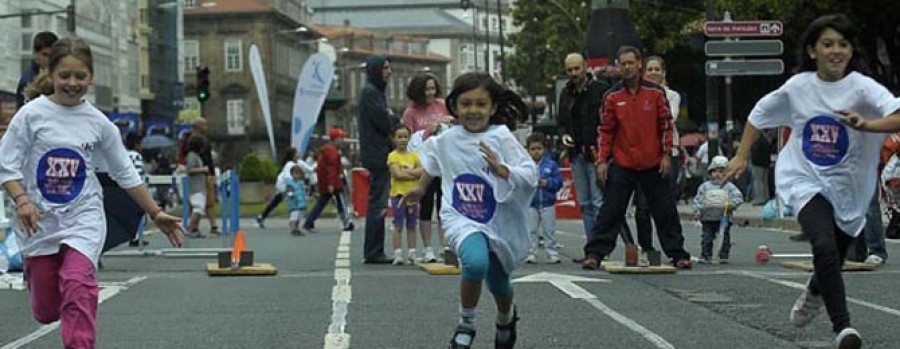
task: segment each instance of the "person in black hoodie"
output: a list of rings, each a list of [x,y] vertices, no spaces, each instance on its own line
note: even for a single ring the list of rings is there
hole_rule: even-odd
[[[391,62],[385,55],[372,55],[367,59],[366,66],[367,81],[362,90],[358,102],[358,124],[361,158],[363,167],[369,171],[369,190],[366,214],[364,252],[365,264],[387,264],[392,262],[384,254],[385,220],[390,182],[390,173],[387,163],[387,156],[392,151],[391,134],[392,127],[398,122],[395,115],[388,107],[385,95],[385,89],[392,72]]]
[[[591,230],[595,217],[603,201],[601,192],[596,183],[596,174],[594,164],[594,156],[597,149],[597,130],[599,123],[599,112],[602,102],[602,98],[609,86],[604,82],[595,79],[586,71],[583,55],[576,53],[568,54],[564,61],[566,72],[570,79],[562,91],[560,96],[558,122],[562,143],[566,146],[571,165],[576,193],[580,206],[586,237]]]

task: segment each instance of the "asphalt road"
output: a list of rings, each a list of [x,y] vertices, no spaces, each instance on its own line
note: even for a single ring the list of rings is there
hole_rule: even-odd
[[[341,239],[335,219],[322,219],[317,234],[294,238],[287,233],[285,219],[269,219],[270,229],[257,229],[244,220],[248,244],[256,252],[256,261],[274,264],[279,269],[276,277],[209,277],[203,267],[211,258],[105,257],[99,274],[101,297],[98,324],[98,348],[446,348],[458,314],[458,276],[431,276],[413,266],[362,265],[363,223],[357,220],[357,230]],[[824,314],[803,330],[790,327],[788,312],[809,274],[772,264],[757,266],[753,256],[759,244],[767,244],[777,253],[809,252],[807,243],[789,241],[786,231],[734,228],[732,257],[730,265],[696,265],[694,269],[671,275],[613,275],[603,272],[585,271],[567,260],[580,254],[584,239],[579,221],[558,222],[566,263],[526,265],[513,275],[533,282],[515,282],[516,301],[520,314],[518,348],[730,348],[823,348],[831,341],[830,324]],[[866,348],[898,348],[900,335],[892,325],[900,320],[900,270],[891,258],[879,271],[845,273],[853,325],[862,333]],[[31,318],[26,290],[0,289],[0,348],[61,348],[58,329],[54,325],[42,326]],[[492,348],[495,312],[492,297],[485,291],[479,309],[476,348]],[[699,252],[699,224],[683,221],[687,250]],[[223,247],[223,239],[188,240],[188,247]],[[165,248],[161,235],[151,235],[149,249]],[[891,256],[900,256],[898,245],[889,242]],[[621,261],[621,247],[611,258]]]

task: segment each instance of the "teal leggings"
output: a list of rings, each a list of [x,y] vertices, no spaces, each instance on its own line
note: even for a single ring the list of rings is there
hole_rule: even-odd
[[[474,281],[481,281],[486,279],[488,288],[492,294],[502,296],[508,296],[512,294],[512,288],[509,274],[505,273],[500,263],[495,254],[491,253],[488,247],[487,237],[483,233],[479,232],[465,238],[460,245],[458,252],[462,265],[461,275],[463,279]]]

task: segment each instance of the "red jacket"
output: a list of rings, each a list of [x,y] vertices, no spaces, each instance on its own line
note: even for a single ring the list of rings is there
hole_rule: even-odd
[[[670,154],[673,146],[672,118],[664,90],[658,85],[642,80],[634,95],[620,82],[613,86],[604,97],[604,102],[600,112],[600,122],[597,139],[599,154],[596,159],[597,163],[606,163],[612,155],[617,166],[632,170],[642,171],[652,169],[658,166],[663,154]]]
[[[340,151],[331,143],[326,143],[320,148],[316,171],[318,182],[318,192],[323,194],[329,192],[329,186],[332,186],[335,192],[343,190],[343,182],[341,178],[342,169]]]

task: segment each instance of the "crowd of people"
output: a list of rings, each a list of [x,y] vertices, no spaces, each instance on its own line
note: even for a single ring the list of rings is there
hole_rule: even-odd
[[[860,71],[856,28],[844,15],[827,15],[813,21],[801,37],[800,71],[776,90],[761,98],[750,112],[742,132],[729,134],[708,162],[709,144],[691,150],[680,144],[676,126],[680,95],[667,86],[664,60],[627,45],[617,50],[615,75],[590,76],[583,56],[575,52],[562,59],[569,80],[560,94],[558,134],[573,175],[586,240],[582,257],[575,260],[584,270],[599,270],[622,237],[627,255],[643,266],[655,254],[653,230],[672,267],[690,269],[695,261],[728,263],[733,211],[746,201],[761,206],[775,195],[796,210],[803,238],[811,243],[814,271],[790,312],[791,323],[802,328],[824,309],[831,319],[834,344],[840,348],[860,348],[863,338],[851,325],[841,267],[850,250],[878,265],[887,258],[881,221],[879,181],[894,213],[900,196],[900,136],[884,136],[900,130],[900,99]],[[561,263],[555,233],[557,192],[563,187],[558,158],[548,150],[551,137],[535,131],[522,145],[512,132],[529,111],[519,96],[486,73],[472,71],[458,77],[444,100],[438,78],[423,72],[411,80],[407,90],[410,103],[401,115],[387,107],[384,90],[393,71],[389,57],[374,54],[366,62],[366,83],[360,94],[358,124],[362,164],[369,174],[364,251],[364,263],[401,265],[438,261],[432,241],[432,221],[437,217],[438,250],[460,262],[459,318],[451,338],[451,348],[471,348],[476,336],[477,309],[484,282],[497,305],[495,348],[514,348],[519,318],[510,275],[524,263],[537,263],[540,249],[545,251],[547,263]],[[35,64],[20,84],[23,104],[0,143],[0,183],[15,205],[34,317],[42,323],[60,320],[64,345],[93,347],[96,335],[97,286],[95,271],[107,231],[128,229],[146,214],[175,246],[181,246],[181,236],[203,237],[199,227],[203,216],[210,220],[210,234],[219,234],[214,217],[216,169],[203,118],[195,122],[183,152],[192,215],[183,233],[180,220],[165,213],[150,195],[139,171],[143,166],[134,137],[123,137],[101,112],[83,99],[94,73],[89,45],[76,38],[61,39],[41,34],[34,39]],[[259,227],[282,200],[288,200],[290,233],[297,236],[316,233],[315,224],[323,209],[333,199],[344,231],[355,230],[345,199],[346,185],[340,148],[347,133],[336,127],[328,131],[328,141],[304,161],[296,147],[286,151],[272,200],[256,219]],[[679,198],[692,201],[703,227],[699,259],[686,252],[677,205]],[[110,212],[115,189],[135,203],[134,216]],[[782,127],[792,129],[774,164],[774,191],[770,182],[777,134],[767,130]],[[385,254],[385,221],[389,206],[393,214],[393,254]],[[626,209],[635,204],[636,242],[626,221]],[[896,213],[887,229],[896,233],[900,218]],[[716,256],[712,248],[719,232],[724,236]],[[316,198],[309,214],[306,210],[314,191]],[[82,128],[66,127],[77,119]],[[748,165],[753,181],[746,181]]]

